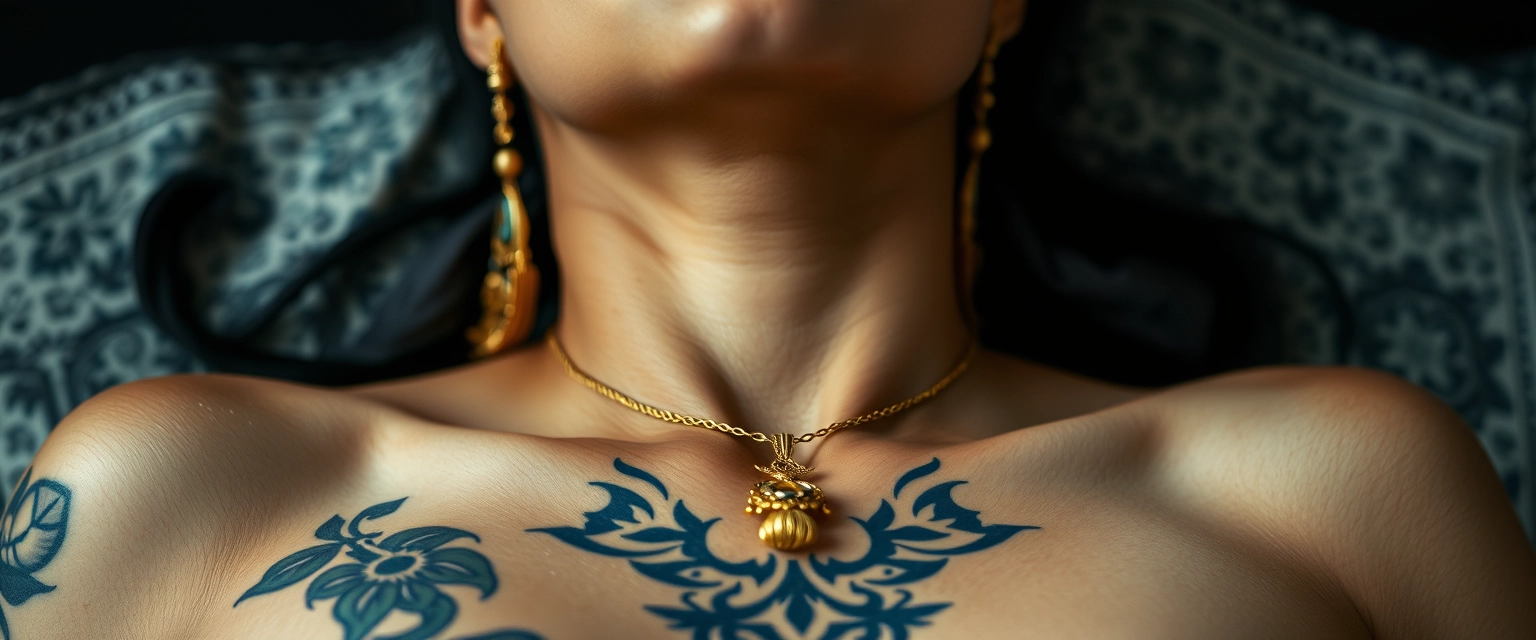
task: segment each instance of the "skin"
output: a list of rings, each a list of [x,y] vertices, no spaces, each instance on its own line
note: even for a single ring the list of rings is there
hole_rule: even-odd
[[[916,394],[947,371],[968,341],[952,283],[953,131],[958,91],[978,62],[990,23],[1007,37],[1022,20],[1023,0],[491,0],[459,0],[464,50],[482,67],[497,35],[530,98],[549,169],[554,239],[563,274],[559,333],[573,358],[593,375],[651,403],[768,432],[803,432]],[[856,554],[868,544],[848,516],[868,517],[902,472],[939,456],[944,478],[969,481],[955,495],[986,521],[1041,525],[983,554],[960,557],[916,588],[924,600],[954,603],[916,637],[1529,638],[1536,625],[1536,560],[1479,445],[1456,415],[1424,391],[1384,374],[1348,369],[1271,369],[1243,372],[1158,391],[1124,389],[985,352],[949,391],[921,408],[796,449],[836,505],[816,554]],[[677,591],[641,577],[621,561],[583,552],[525,529],[574,524],[604,501],[587,482],[612,479],[615,456],[653,472],[697,512],[722,519],[709,534],[710,549],[735,561],[767,554],[754,537],[757,519],[738,515],[767,447],[635,415],[570,381],[546,348],[535,346],[449,372],[341,392],[228,376],[171,377],[111,389],[68,416],[38,454],[34,474],[69,484],[74,496],[67,546],[39,578],[59,588],[5,612],[19,637],[341,637],[336,622],[287,591],[230,606],[277,559],[313,542],[312,531],[330,515],[409,495],[405,525],[444,524],[476,532],[502,583],[492,599],[459,599],[460,615],[445,638],[508,625],[553,637],[675,637],[644,605],[676,602]]]

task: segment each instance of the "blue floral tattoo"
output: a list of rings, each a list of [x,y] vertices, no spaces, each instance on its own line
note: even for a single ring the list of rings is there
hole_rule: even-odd
[[[31,480],[32,471],[27,469],[0,522],[0,596],[12,607],[21,605],[36,596],[54,591],[56,586],[44,584],[32,575],[49,564],[61,548],[67,533],[71,493],[65,485],[50,479]],[[11,638],[9,623],[0,610],[0,635],[6,640]]]
[[[850,560],[817,557],[781,559],[776,553],[737,563],[718,558],[707,545],[708,530],[720,519],[700,520],[653,475],[616,459],[615,470],[638,483],[591,482],[609,495],[606,507],[585,514],[584,526],[531,529],[585,551],[628,560],[633,568],[648,578],[685,590],[678,606],[646,606],[646,610],[697,638],[780,640],[784,638],[909,638],[912,628],[930,624],[933,616],[952,605],[944,602],[914,603],[914,594],[904,587],[936,575],[952,557],[987,550],[1034,526],[983,525],[977,512],[957,505],[950,493],[966,481],[954,480],[930,484],[920,491],[908,487],[933,475],[941,465],[937,458],[902,475],[895,483],[890,501],[885,499],[868,519],[851,518],[867,533],[871,546],[859,557]]]
[[[426,640],[446,628],[457,617],[457,603],[440,588],[455,585],[477,588],[482,600],[490,597],[499,586],[491,562],[476,550],[447,544],[464,538],[479,543],[479,536],[461,529],[438,526],[410,528],[382,538],[383,532],[362,532],[362,523],[392,515],[406,499],[369,506],[348,522],[337,514],[321,525],[313,535],[325,542],[291,554],[270,567],[262,578],[236,601],[235,606],[247,599],[286,588],[305,580],[330,564],[343,552],[354,561],[333,566],[314,578],[305,592],[305,602],[311,609],[316,601],[336,599],[331,614],[342,626],[346,640],[361,640],[395,611],[412,614],[421,620],[414,629],[378,640]],[[507,628],[461,640],[539,640],[538,634]]]

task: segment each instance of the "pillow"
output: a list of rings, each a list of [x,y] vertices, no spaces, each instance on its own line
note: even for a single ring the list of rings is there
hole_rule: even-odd
[[[1053,98],[1039,112],[1062,158],[1104,184],[1164,205],[1252,223],[1309,248],[1326,263],[1346,295],[1343,307],[1301,283],[1279,278],[1272,285],[1292,302],[1284,351],[1291,362],[1359,365],[1393,372],[1434,392],[1467,419],[1486,449],[1529,531],[1536,534],[1536,494],[1530,482],[1536,463],[1536,135],[1531,101],[1536,98],[1536,53],[1475,65],[1451,60],[1365,32],[1279,0],[1090,0],[1069,32],[1042,94]]]

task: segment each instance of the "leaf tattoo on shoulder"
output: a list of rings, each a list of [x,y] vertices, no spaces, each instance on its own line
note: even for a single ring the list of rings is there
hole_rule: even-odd
[[[324,542],[293,553],[274,563],[257,582],[235,602],[235,607],[248,599],[282,590],[314,576],[305,591],[305,605],[312,610],[316,602],[335,599],[331,614],[342,626],[344,640],[361,640],[396,611],[418,617],[417,627],[381,640],[426,640],[446,629],[458,615],[458,604],[441,588],[451,586],[473,587],[484,601],[499,588],[492,562],[476,550],[448,543],[467,540],[479,544],[480,538],[472,532],[447,526],[429,526],[406,529],[387,536],[381,531],[363,532],[364,523],[394,514],[407,499],[402,498],[365,508],[349,521],[336,514],[319,526],[313,536]],[[503,629],[460,640],[540,640],[539,634],[517,629]],[[351,560],[330,566],[342,554]]]
[[[24,474],[11,500],[0,517],[0,595],[10,607],[20,606],[36,596],[54,591],[56,586],[43,583],[33,575],[51,563],[63,545],[68,529],[71,494],[70,488],[54,479],[40,479],[33,483],[30,467]],[[0,637],[10,640],[11,632],[4,611],[0,609]]]

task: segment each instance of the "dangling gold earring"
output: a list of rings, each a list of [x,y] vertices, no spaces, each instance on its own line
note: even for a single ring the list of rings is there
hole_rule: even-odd
[[[980,248],[975,244],[976,211],[979,195],[979,179],[982,157],[992,144],[992,137],[987,123],[988,114],[996,100],[991,88],[995,80],[994,63],[1003,42],[994,26],[989,29],[987,42],[977,76],[977,93],[974,105],[974,126],[968,140],[970,158],[961,188],[958,228],[957,265],[958,288],[963,312],[974,331],[976,322],[972,296],[972,287],[980,261]]]
[[[514,135],[510,122],[513,106],[506,93],[513,80],[504,63],[504,41],[498,37],[493,44],[493,57],[487,69],[487,85],[493,92],[492,111],[496,121],[493,136],[499,148],[494,157],[493,166],[502,183],[503,198],[498,211],[492,241],[490,268],[485,278],[481,296],[484,310],[480,324],[467,332],[475,357],[488,356],[525,341],[532,328],[538,299],[539,275],[529,248],[529,219],[517,185],[517,179],[523,168],[523,159],[511,145]]]

